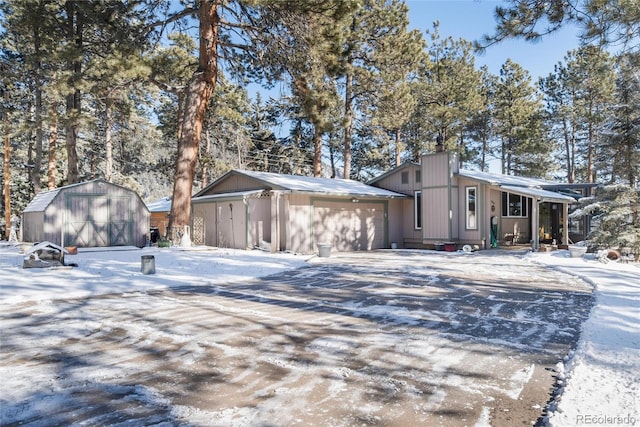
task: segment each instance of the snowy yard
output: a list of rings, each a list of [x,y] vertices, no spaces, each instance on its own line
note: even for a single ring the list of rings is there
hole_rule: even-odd
[[[220,250],[147,249],[123,251],[88,251],[66,258],[79,268],[23,270],[17,247],[0,247],[0,379],[0,423],[117,425],[128,424],[252,426],[311,425],[434,425],[505,426],[535,423],[543,414],[557,377],[565,387],[550,405],[549,423],[556,426],[594,424],[589,417],[611,418],[600,424],[625,425],[614,418],[638,421],[640,270],[635,265],[607,264],[565,257],[566,253],[517,255],[490,251],[467,255],[417,251],[385,251],[334,255],[330,258],[313,258],[284,254]],[[140,274],[140,255],[155,255],[156,275]]]

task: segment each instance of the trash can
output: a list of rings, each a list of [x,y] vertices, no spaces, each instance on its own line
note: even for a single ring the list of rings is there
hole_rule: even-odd
[[[152,255],[143,255],[141,258],[141,272],[144,274],[155,274],[155,257]]]
[[[318,243],[317,245],[319,253],[319,257],[330,257],[331,249],[332,244],[326,243]]]

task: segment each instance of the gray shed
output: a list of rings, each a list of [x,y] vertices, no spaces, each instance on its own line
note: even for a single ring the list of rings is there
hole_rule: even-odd
[[[101,179],[69,185],[37,194],[23,212],[23,241],[34,242],[48,241],[63,246],[92,247],[121,246],[132,246],[143,247],[147,242],[147,235],[149,231],[149,210],[136,192]]]

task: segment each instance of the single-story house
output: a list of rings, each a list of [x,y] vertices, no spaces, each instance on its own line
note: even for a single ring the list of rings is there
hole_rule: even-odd
[[[406,195],[351,180],[307,177],[240,170],[231,170],[194,195],[192,202],[191,240],[195,244],[245,249],[259,247],[273,251],[291,251],[299,253],[314,253],[318,244],[329,243],[335,250],[344,251],[369,250],[389,247],[390,243],[402,239],[401,223],[389,219],[401,216],[401,205]]]
[[[142,247],[146,245],[149,225],[149,211],[136,192],[125,187],[108,182],[102,179],[97,179],[91,181],[69,185],[40,193],[28,204],[23,213],[22,230],[23,240],[27,242],[39,242],[48,241],[63,247],[68,246],[85,247],[132,246]]]
[[[576,197],[561,191],[567,186],[543,180],[460,169],[457,154],[449,152],[440,152],[423,156],[420,163],[406,163],[370,181],[370,185],[405,194],[411,198],[403,204],[403,218],[396,219],[403,223],[403,247],[413,247],[448,242],[473,245],[483,248],[487,248],[505,244],[530,243],[537,248],[541,242],[568,244],[569,240],[568,212],[569,204],[576,202]]]
[[[194,243],[221,247],[246,248],[261,247],[272,251],[315,252],[319,244],[329,243],[338,251],[370,250],[395,246],[399,248],[429,248],[441,243],[469,244],[481,248],[530,243],[536,248],[542,243],[569,244],[568,209],[578,196],[567,185],[536,179],[460,169],[456,153],[439,152],[422,156],[420,163],[405,163],[366,183],[349,180],[307,177],[238,170],[232,170],[195,195],[192,200],[192,223],[191,238]]]

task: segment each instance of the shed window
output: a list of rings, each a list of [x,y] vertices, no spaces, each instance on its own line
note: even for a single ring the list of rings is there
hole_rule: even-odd
[[[521,217],[523,218],[528,216],[527,205],[527,197],[520,195],[507,192],[502,192],[502,217]]]
[[[408,184],[409,180],[409,175],[408,171],[403,171],[405,172],[401,172],[401,184]]]
[[[414,194],[414,225],[415,229],[421,229],[422,227],[422,220],[421,197],[421,191],[416,191]]]
[[[476,212],[476,203],[477,187],[466,187],[466,229],[477,229]]]
[[[421,172],[420,170],[416,170],[415,175],[415,179],[416,183],[420,183],[421,181]]]

